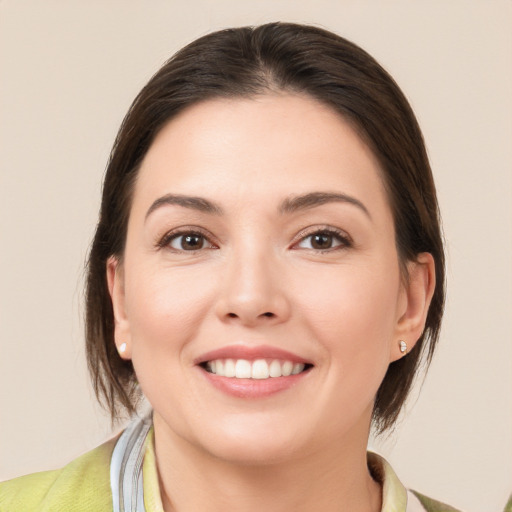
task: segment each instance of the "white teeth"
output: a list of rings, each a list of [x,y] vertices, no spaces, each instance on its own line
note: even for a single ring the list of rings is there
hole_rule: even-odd
[[[269,368],[269,376],[274,378],[277,377],[281,377],[282,375],[282,371],[280,362],[277,360],[273,360],[270,365]]]
[[[235,366],[235,377],[240,379],[243,378],[251,378],[252,371],[251,364],[249,361],[245,360],[237,360]]]
[[[236,376],[235,364],[234,360],[230,359],[225,360],[224,370],[224,374],[223,376],[232,378]]]
[[[301,363],[297,363],[293,366],[292,375],[295,375],[301,373],[304,369],[305,365]]]
[[[230,359],[224,360],[214,360],[206,363],[206,369],[210,372],[219,376],[242,379],[246,379],[251,378],[260,380],[285,376],[296,375],[305,370],[305,363],[292,363],[291,361],[271,360],[270,363],[264,359],[259,359],[251,362],[247,360],[241,359],[236,360]]]
[[[283,364],[282,369],[282,374],[283,376],[287,376],[291,375],[293,368],[293,363],[289,361],[285,361]]]
[[[253,362],[252,367],[251,377],[254,379],[265,379],[269,378],[269,366],[265,360],[257,360]]]

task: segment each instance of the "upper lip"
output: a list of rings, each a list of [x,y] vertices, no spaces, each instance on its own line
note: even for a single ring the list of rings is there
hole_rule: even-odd
[[[283,349],[272,346],[263,345],[251,346],[240,344],[236,344],[216,349],[201,355],[194,360],[194,364],[202,364],[211,361],[221,359],[242,359],[251,361],[259,359],[274,359],[285,360],[297,363],[312,364],[310,361],[298,355]]]

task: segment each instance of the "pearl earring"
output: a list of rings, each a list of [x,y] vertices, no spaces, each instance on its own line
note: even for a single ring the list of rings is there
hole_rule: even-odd
[[[127,345],[126,343],[122,343],[118,348],[119,353],[122,354],[126,351]]]
[[[407,343],[405,341],[401,340],[400,342],[399,340],[400,352],[405,355],[407,352]]]

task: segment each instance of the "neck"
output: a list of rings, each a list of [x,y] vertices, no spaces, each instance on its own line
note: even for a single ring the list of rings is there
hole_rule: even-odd
[[[308,512],[320,510],[324,512],[338,512],[345,509],[354,512],[376,512],[381,510],[381,487],[371,477],[366,464],[366,441],[355,444],[353,438],[338,446],[330,446],[304,456],[285,461],[253,464],[242,464],[220,459],[199,449],[194,445],[170,432],[161,419],[155,416],[155,447],[162,499],[165,512],[184,512],[198,510],[205,512],[224,512],[227,508],[243,512],[250,512],[264,510],[271,512]]]

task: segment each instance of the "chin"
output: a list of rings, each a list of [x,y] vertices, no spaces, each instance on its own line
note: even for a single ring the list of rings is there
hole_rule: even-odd
[[[274,422],[264,422],[257,425],[248,425],[243,422],[239,424],[219,425],[208,431],[203,431],[196,439],[197,446],[208,452],[216,458],[235,464],[244,465],[264,465],[281,463],[296,458],[298,454],[303,453],[304,445],[296,428],[290,429],[283,428],[283,423],[279,422],[277,426]]]
[[[211,448],[210,453],[217,458],[232,464],[246,466],[263,466],[283,463],[292,460],[297,451],[293,446],[287,445],[280,441],[271,441],[267,438],[265,442],[245,441],[239,439],[231,440],[225,437],[221,444],[217,444]]]

